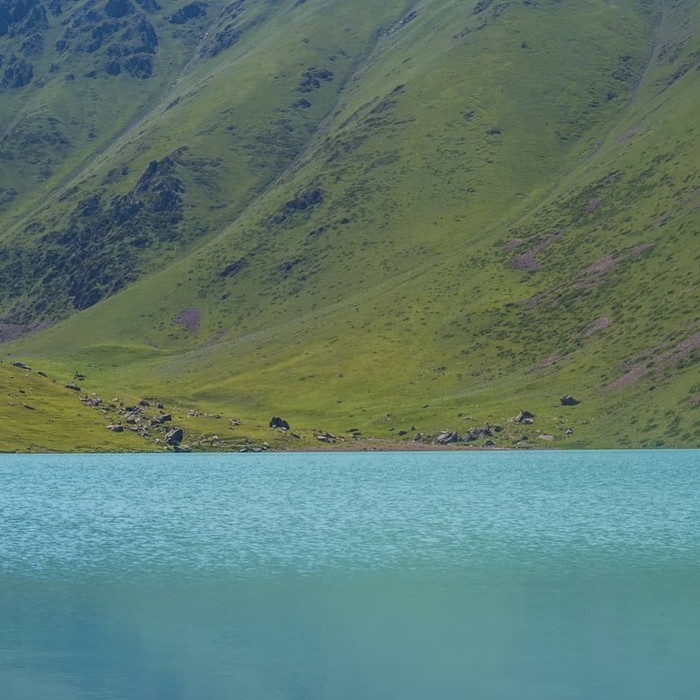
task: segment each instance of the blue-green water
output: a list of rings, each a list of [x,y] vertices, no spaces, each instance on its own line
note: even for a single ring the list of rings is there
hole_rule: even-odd
[[[5,700],[161,699],[418,700],[697,700],[700,687],[700,451],[637,452],[451,453],[0,457],[0,699]]]

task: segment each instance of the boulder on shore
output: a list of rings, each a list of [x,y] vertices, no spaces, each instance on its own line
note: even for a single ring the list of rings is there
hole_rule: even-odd
[[[182,441],[184,437],[184,430],[179,427],[174,427],[167,431],[164,437],[164,442],[169,445],[179,445]]]
[[[451,431],[443,431],[436,439],[437,444],[445,445],[457,442],[461,439],[458,434]]]
[[[290,426],[287,421],[278,416],[273,416],[269,422],[269,427],[278,429],[289,430]]]

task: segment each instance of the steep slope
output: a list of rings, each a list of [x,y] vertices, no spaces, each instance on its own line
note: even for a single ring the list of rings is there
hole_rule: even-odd
[[[323,3],[269,2],[265,0],[237,0],[227,3],[177,3],[133,5],[129,0],[79,3],[65,10],[57,5],[55,19],[40,0],[35,0],[43,35],[32,72],[42,76],[31,83],[4,86],[5,149],[2,153],[5,200],[9,208],[0,227],[0,286],[6,338],[20,334],[90,306],[172,260],[218,231],[295,159],[335,101],[334,97],[369,46],[376,31],[401,13],[404,2],[385,3],[381,9],[370,3],[338,3],[330,13]],[[19,55],[21,35],[0,37],[0,51]],[[4,0],[12,10],[17,0]],[[128,69],[137,60],[139,70]]]
[[[278,177],[264,188],[246,190],[217,222],[219,228],[171,265],[66,322],[12,346],[11,353],[50,358],[56,368],[79,367],[99,386],[160,392],[174,399],[258,417],[279,411],[303,425],[342,430],[352,426],[382,436],[466,429],[489,421],[507,428],[492,439],[499,444],[606,446],[698,445],[700,441],[698,206],[700,149],[697,128],[700,11],[691,0],[663,3],[481,2],[426,2],[402,14],[375,37],[374,49],[352,68],[297,152],[277,168]],[[341,27],[341,3],[323,5],[327,27]],[[506,422],[524,407],[535,414],[534,425]],[[562,394],[574,394],[580,405],[561,406]],[[196,149],[217,141],[202,137]],[[157,129],[158,111],[147,117]]]

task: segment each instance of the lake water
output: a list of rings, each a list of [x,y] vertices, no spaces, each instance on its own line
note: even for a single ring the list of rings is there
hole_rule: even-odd
[[[700,690],[700,451],[575,452],[45,456],[0,456],[0,699],[5,700],[126,700],[444,700],[698,700]]]

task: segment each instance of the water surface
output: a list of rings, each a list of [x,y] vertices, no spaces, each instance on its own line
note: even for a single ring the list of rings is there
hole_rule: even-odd
[[[0,456],[0,697],[12,700],[155,699],[328,699],[623,700],[696,699],[700,685],[700,451],[644,452],[438,453],[55,456]]]

